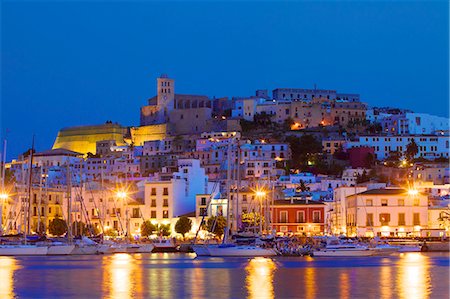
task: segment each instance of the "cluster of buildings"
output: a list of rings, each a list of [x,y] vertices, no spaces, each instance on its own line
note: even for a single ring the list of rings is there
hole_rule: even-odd
[[[361,103],[359,95],[338,93],[334,90],[278,88],[271,95],[265,90],[258,90],[255,96],[243,98],[211,98],[201,95],[175,94],[175,81],[164,75],[157,79],[157,95],[149,99],[147,105],[140,108],[140,126],[126,127],[110,122],[100,125],[64,128],[59,132],[52,149],[20,157],[4,165],[14,179],[14,183],[5,182],[10,194],[0,202],[1,226],[3,232],[17,233],[26,230],[25,218],[30,217],[30,231],[46,230],[51,220],[57,217],[84,223],[97,232],[113,231],[117,233],[139,236],[143,221],[171,226],[172,235],[176,236],[175,223],[182,215],[192,219],[191,236],[198,230],[203,217],[228,216],[233,230],[257,230],[257,217],[264,217],[264,230],[284,235],[305,235],[343,234],[353,236],[393,236],[397,237],[426,236],[442,237],[450,235],[450,220],[449,203],[450,185],[448,160],[449,146],[449,119],[395,109],[381,108],[369,109],[366,103]],[[294,158],[289,143],[283,138],[285,134],[295,134],[322,127],[337,128],[335,134],[319,135],[324,155],[332,159],[338,153],[344,153],[350,157],[342,174],[337,176],[290,169],[290,161]],[[279,138],[263,138],[242,132],[241,121],[252,122],[261,115],[276,124],[290,124],[289,132],[280,131]],[[404,154],[412,139],[417,144],[416,161],[406,161]],[[376,126],[380,128],[378,132],[349,134],[354,126]],[[397,167],[388,167],[382,163],[394,154],[399,154],[402,163]],[[387,180],[359,180],[370,173],[384,176]]]

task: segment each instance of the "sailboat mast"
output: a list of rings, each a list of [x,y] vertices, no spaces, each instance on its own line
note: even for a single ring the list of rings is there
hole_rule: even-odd
[[[71,224],[72,220],[71,219],[71,209],[72,211],[71,204],[72,204],[71,199],[71,182],[69,164],[69,160],[65,163],[67,163],[67,167],[66,171],[67,171],[66,177],[67,191],[67,202],[68,200],[67,207],[67,234],[69,243],[70,245],[72,241]]]
[[[30,149],[29,160],[30,158],[29,168],[28,187],[28,201],[27,218],[26,216],[27,223],[27,227],[26,231],[28,235],[29,234],[31,233],[30,227],[31,217],[31,211],[32,207],[31,202],[31,197],[32,177],[33,158],[34,144],[34,136],[33,134],[32,144],[32,148]]]
[[[230,185],[231,179],[231,150],[233,141],[232,137],[229,141],[228,145],[227,154],[227,173],[226,182],[227,202],[227,221],[226,230],[224,233],[224,235],[222,243],[225,243],[227,240],[229,235],[230,223],[231,203],[231,183]]]
[[[8,140],[4,139],[3,153],[2,162],[2,170],[1,183],[2,191],[4,191],[5,175],[6,151],[7,145],[7,141]]]

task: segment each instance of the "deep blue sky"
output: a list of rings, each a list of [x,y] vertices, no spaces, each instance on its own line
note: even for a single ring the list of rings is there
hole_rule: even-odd
[[[315,83],[321,88],[361,94],[363,100],[374,106],[390,105],[448,117],[449,48],[448,1],[432,2],[305,2],[265,3],[177,2],[114,1],[20,2],[2,0],[1,21],[1,84],[1,134],[8,128],[8,157],[13,158],[28,148],[34,133],[38,150],[50,149],[59,129],[67,126],[104,123],[108,119],[126,125],[139,125],[139,109],[155,92],[155,78],[163,72],[176,79],[176,92],[203,94],[211,96],[244,96],[253,94],[256,89],[273,89],[277,87],[310,88]]]

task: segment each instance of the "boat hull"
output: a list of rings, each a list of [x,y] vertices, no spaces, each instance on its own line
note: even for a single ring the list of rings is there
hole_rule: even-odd
[[[226,247],[222,247],[216,246],[218,247],[211,247],[207,248],[211,256],[216,257],[263,257],[274,256],[278,254],[272,249],[261,248],[253,246],[240,246]]]
[[[196,244],[198,245],[192,245],[192,248],[196,255],[199,256],[211,256],[211,255],[208,248],[211,246],[205,245],[200,245]]]
[[[50,245],[49,247],[48,245],[48,250],[47,255],[67,255],[71,254],[75,247],[75,245]]]
[[[142,244],[138,247],[140,248],[135,252],[140,253],[151,253],[154,249],[154,245],[152,244]]]
[[[97,246],[94,246],[91,245],[87,246],[75,246],[71,254],[74,255],[93,255],[98,253]]]
[[[353,257],[370,256],[375,255],[375,252],[371,250],[367,249],[357,250],[340,250],[328,249],[324,249],[319,251],[314,251],[313,254],[316,257]]]
[[[22,256],[47,255],[48,249],[46,246],[18,245],[0,245],[0,256]]]

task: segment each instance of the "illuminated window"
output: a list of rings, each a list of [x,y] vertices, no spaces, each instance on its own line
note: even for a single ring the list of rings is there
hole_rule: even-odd
[[[404,206],[405,205],[404,200],[405,199],[398,199],[398,206]]]

